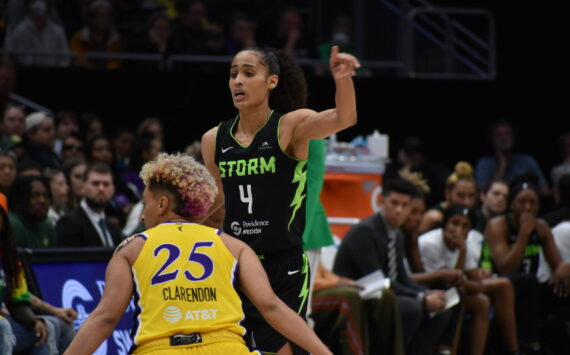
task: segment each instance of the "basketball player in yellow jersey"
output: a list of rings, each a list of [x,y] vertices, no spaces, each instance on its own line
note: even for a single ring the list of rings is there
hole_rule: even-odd
[[[148,229],[143,233],[130,237],[118,247],[107,268],[105,289],[101,301],[82,326],[65,354],[91,354],[112,332],[134,294],[138,310],[133,333],[133,354],[185,354],[194,355],[217,354],[221,355],[260,354],[247,348],[243,339],[246,330],[239,324],[244,317],[240,299],[233,285],[237,283],[270,324],[287,338],[313,354],[332,354],[301,318],[274,294],[263,268],[256,255],[246,244],[215,229],[192,223],[206,213],[213,203],[217,190],[215,182],[204,166],[185,155],[170,155],[163,153],[142,168],[141,177],[145,183],[143,221]]]

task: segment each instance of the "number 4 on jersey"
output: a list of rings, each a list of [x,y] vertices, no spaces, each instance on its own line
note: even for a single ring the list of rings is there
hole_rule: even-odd
[[[247,203],[248,205],[248,213],[250,214],[254,213],[252,212],[253,198],[250,184],[248,184],[247,186],[246,184],[247,195],[245,194],[244,189],[244,185],[239,185],[240,199],[243,203]]]

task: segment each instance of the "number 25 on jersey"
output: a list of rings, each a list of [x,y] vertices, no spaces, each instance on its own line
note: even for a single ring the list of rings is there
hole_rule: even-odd
[[[205,280],[211,276],[214,270],[214,264],[210,256],[197,250],[200,248],[208,248],[213,246],[214,242],[212,241],[195,242],[187,261],[199,264],[203,269],[203,273],[198,276],[193,274],[188,270],[183,270],[184,277],[189,281],[201,281]],[[170,272],[165,272],[166,269],[172,264],[177,261],[180,256],[181,252],[179,247],[173,244],[166,243],[156,247],[153,254],[156,258],[163,250],[168,253],[168,257],[164,263],[154,275],[151,279],[151,285],[154,285],[175,280],[180,272],[180,268]]]

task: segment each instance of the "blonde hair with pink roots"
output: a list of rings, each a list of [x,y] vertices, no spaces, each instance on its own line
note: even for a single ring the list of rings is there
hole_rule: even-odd
[[[205,215],[213,204],[218,191],[215,181],[205,167],[189,155],[180,153],[174,154],[160,153],[156,159],[146,163],[142,168],[140,176],[147,188],[155,185],[164,186],[178,193],[182,206],[178,206],[177,211],[180,215],[188,217],[201,217]]]

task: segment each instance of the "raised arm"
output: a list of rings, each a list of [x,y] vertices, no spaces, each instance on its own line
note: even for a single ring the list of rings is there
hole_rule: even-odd
[[[319,139],[327,137],[332,134],[352,126],[357,123],[356,98],[352,76],[355,75],[355,69],[361,66],[359,62],[353,55],[345,53],[339,53],[339,46],[333,46],[331,50],[331,55],[329,64],[336,88],[335,101],[335,108],[319,112],[307,109],[301,109],[288,113],[284,124],[289,124],[293,126],[292,129],[291,141],[295,146],[297,141],[307,141],[313,139]]]
[[[215,158],[216,138],[218,130],[218,127],[214,127],[208,131],[202,136],[201,147],[204,164],[209,172],[215,179],[218,189],[218,193],[214,202],[207,215],[200,219],[199,224],[206,220],[223,206],[224,202],[224,197],[223,188],[219,171],[215,163]]]
[[[111,335],[116,325],[124,314],[124,312],[130,301],[133,293],[133,281],[130,264],[128,258],[130,248],[124,248],[116,253],[109,262],[106,272],[105,287],[103,295],[98,305],[81,327],[68,348],[64,354],[68,355],[75,354],[91,354],[98,348],[101,343]]]
[[[326,354],[332,354],[328,348],[322,343],[313,331],[304,320],[276,296],[271,287],[266,274],[256,254],[246,245],[236,240],[231,244],[239,246],[239,272],[240,286],[244,292],[260,312],[269,324],[283,335],[306,350],[315,355]],[[227,239],[232,237],[225,236]],[[230,249],[237,249],[234,247]]]

